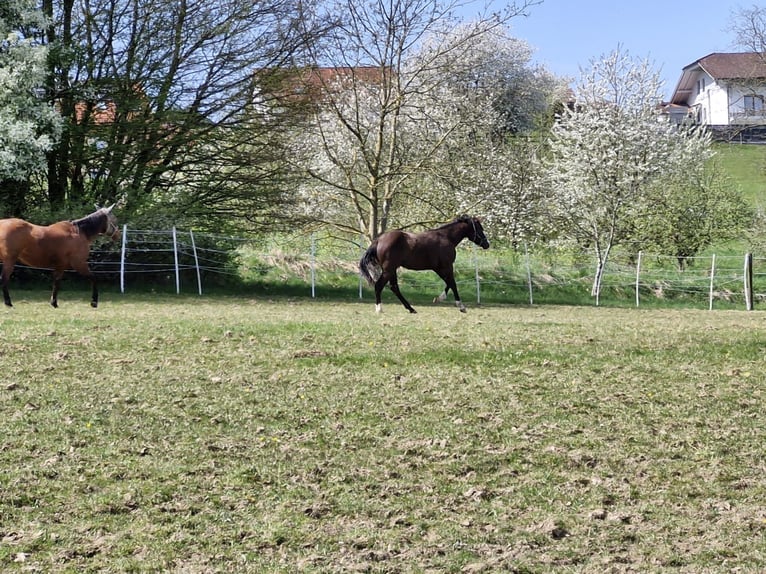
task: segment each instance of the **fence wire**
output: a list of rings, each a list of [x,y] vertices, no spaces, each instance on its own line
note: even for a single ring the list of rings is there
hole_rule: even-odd
[[[148,282],[175,285],[177,293],[196,291],[203,295],[205,284],[240,278],[304,285],[306,297],[317,297],[334,290],[340,285],[351,285],[358,280],[358,297],[371,300],[374,292],[358,278],[358,262],[367,244],[361,237],[356,241],[311,235],[275,236],[260,240],[178,230],[134,230],[124,226],[121,245],[98,242],[91,251],[91,269],[105,280],[117,277],[123,292]],[[573,292],[583,293],[583,301],[589,301],[596,265],[593,255],[586,251],[564,254],[560,251],[524,247],[518,250],[482,250],[464,241],[459,247],[455,268],[456,282],[463,301],[513,303],[567,302]],[[676,257],[660,254],[641,253],[614,255],[606,267],[601,288],[601,298],[641,306],[669,299],[712,308],[717,304],[740,306],[744,304],[746,279],[745,256],[703,256],[688,258],[683,269],[678,268]],[[443,291],[444,284],[435,274],[401,270],[399,281],[403,291],[434,297]],[[752,257],[752,299],[755,304],[766,300],[766,257]]]

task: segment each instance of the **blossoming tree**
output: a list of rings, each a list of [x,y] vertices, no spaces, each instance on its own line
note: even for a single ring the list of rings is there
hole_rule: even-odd
[[[326,44],[316,60],[316,68],[330,71],[312,76],[321,88],[311,123],[296,130],[295,169],[305,169],[310,179],[300,190],[304,214],[315,222],[371,239],[393,226],[438,222],[465,210],[474,210],[484,195],[477,169],[486,167],[485,150],[496,149],[504,132],[525,128],[544,101],[550,76],[529,68],[530,51],[526,44],[508,37],[503,24],[537,2],[513,2],[503,17],[488,15],[458,26],[451,15],[458,1],[388,0],[381,2],[338,1],[338,7],[344,11],[335,43]],[[526,103],[528,107],[508,105],[509,101]]]
[[[658,74],[647,60],[636,60],[619,48],[610,54],[592,62],[592,67],[584,72],[576,88],[576,103],[561,116],[551,131],[548,179],[552,191],[551,212],[563,236],[594,249],[597,263],[591,293],[598,300],[605,268],[612,247],[631,238],[639,221],[636,216],[652,197],[650,192],[688,170],[698,171],[712,155],[709,137],[699,130],[688,129],[659,120],[656,107],[660,101],[662,84]]]

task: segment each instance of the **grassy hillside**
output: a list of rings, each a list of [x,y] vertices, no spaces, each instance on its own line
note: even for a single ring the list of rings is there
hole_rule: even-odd
[[[725,171],[742,190],[743,194],[758,207],[766,207],[766,146],[756,145],[726,144],[716,144],[717,157]]]

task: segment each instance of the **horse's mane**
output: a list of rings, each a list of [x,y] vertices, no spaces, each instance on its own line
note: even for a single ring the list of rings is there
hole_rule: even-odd
[[[89,238],[99,234],[104,229],[103,221],[106,216],[103,209],[99,209],[98,211],[79,219],[73,220],[70,222],[78,228],[79,232]]]
[[[442,229],[453,225],[460,222],[471,222],[473,218],[471,216],[465,215],[461,215],[453,220],[453,221],[444,224],[438,227],[437,229]]]

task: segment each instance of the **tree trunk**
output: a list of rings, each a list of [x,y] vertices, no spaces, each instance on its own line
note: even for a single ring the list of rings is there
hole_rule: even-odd
[[[53,9],[53,0],[42,0],[42,10],[51,23],[46,32],[46,41],[50,45],[60,42],[60,49],[53,51],[48,61],[48,69],[47,96],[50,102],[58,106],[62,117],[66,120],[59,144],[47,154],[47,179],[49,203],[54,209],[62,207],[65,202],[68,182],[69,166],[70,131],[76,122],[74,101],[69,84],[69,62],[60,54],[67,54],[72,44],[72,15],[74,0],[62,0],[61,5],[61,36],[57,37]]]
[[[598,248],[596,249],[597,263],[597,267],[591,292],[591,296],[595,297],[597,307],[600,303],[600,295],[603,278],[605,271],[611,245],[609,245],[604,249]]]

